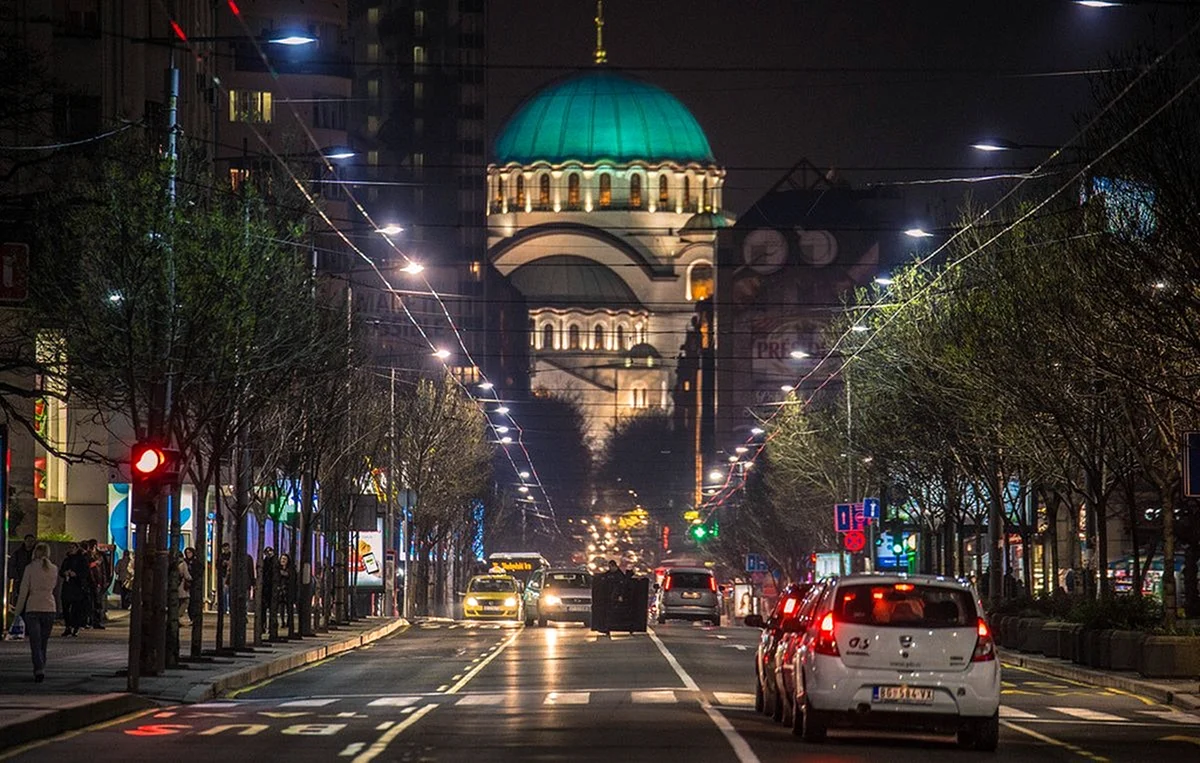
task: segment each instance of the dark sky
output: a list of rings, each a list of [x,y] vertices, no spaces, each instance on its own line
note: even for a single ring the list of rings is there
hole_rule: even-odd
[[[1088,80],[1081,76],[1033,76],[1105,65],[1108,54],[1153,39],[1164,45],[1183,30],[1183,11],[1170,7],[1092,9],[1057,0],[607,0],[605,38],[610,65],[629,69],[676,94],[693,112],[706,132],[718,161],[728,169],[726,205],[735,214],[743,210],[796,161],[805,158],[822,167],[835,167],[856,184],[975,174],[1039,161],[1047,151],[985,156],[967,147],[974,138],[991,134],[1024,143],[1061,144],[1074,134],[1077,115],[1091,105]],[[490,139],[523,97],[554,76],[592,64],[594,3],[590,0],[488,0]],[[944,186],[949,205],[966,186]]]

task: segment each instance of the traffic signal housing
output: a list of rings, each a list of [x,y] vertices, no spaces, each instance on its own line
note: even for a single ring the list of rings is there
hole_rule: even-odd
[[[155,521],[159,499],[177,484],[180,472],[180,453],[154,441],[143,441],[135,444],[131,451],[130,463],[131,477],[130,506],[131,520],[134,524],[145,524]]]

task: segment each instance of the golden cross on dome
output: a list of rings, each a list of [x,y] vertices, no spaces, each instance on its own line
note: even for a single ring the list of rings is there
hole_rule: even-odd
[[[597,64],[604,64],[607,60],[607,54],[603,44],[603,28],[604,24],[603,13],[603,0],[597,0],[597,10],[594,20],[596,27],[596,46],[594,54],[594,62]]]

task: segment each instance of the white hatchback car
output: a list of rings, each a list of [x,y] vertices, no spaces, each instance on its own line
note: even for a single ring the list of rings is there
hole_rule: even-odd
[[[792,731],[807,741],[820,743],[829,727],[916,728],[956,733],[960,746],[989,751],[997,749],[999,727],[1000,667],[991,633],[978,598],[969,584],[941,576],[881,575],[851,575],[832,582],[824,593],[793,661],[795,695]]]

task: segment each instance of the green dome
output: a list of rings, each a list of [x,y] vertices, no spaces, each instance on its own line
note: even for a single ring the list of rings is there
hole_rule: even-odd
[[[509,280],[525,297],[530,307],[640,307],[637,297],[626,283],[607,266],[577,255],[552,255],[522,265],[509,274]]]
[[[591,164],[607,161],[620,164],[636,161],[714,164],[715,160],[706,136],[689,110],[676,98],[661,88],[624,74],[604,69],[591,69],[554,82],[528,98],[508,121],[494,144],[495,163],[529,165],[539,161],[560,164],[569,161]]]

